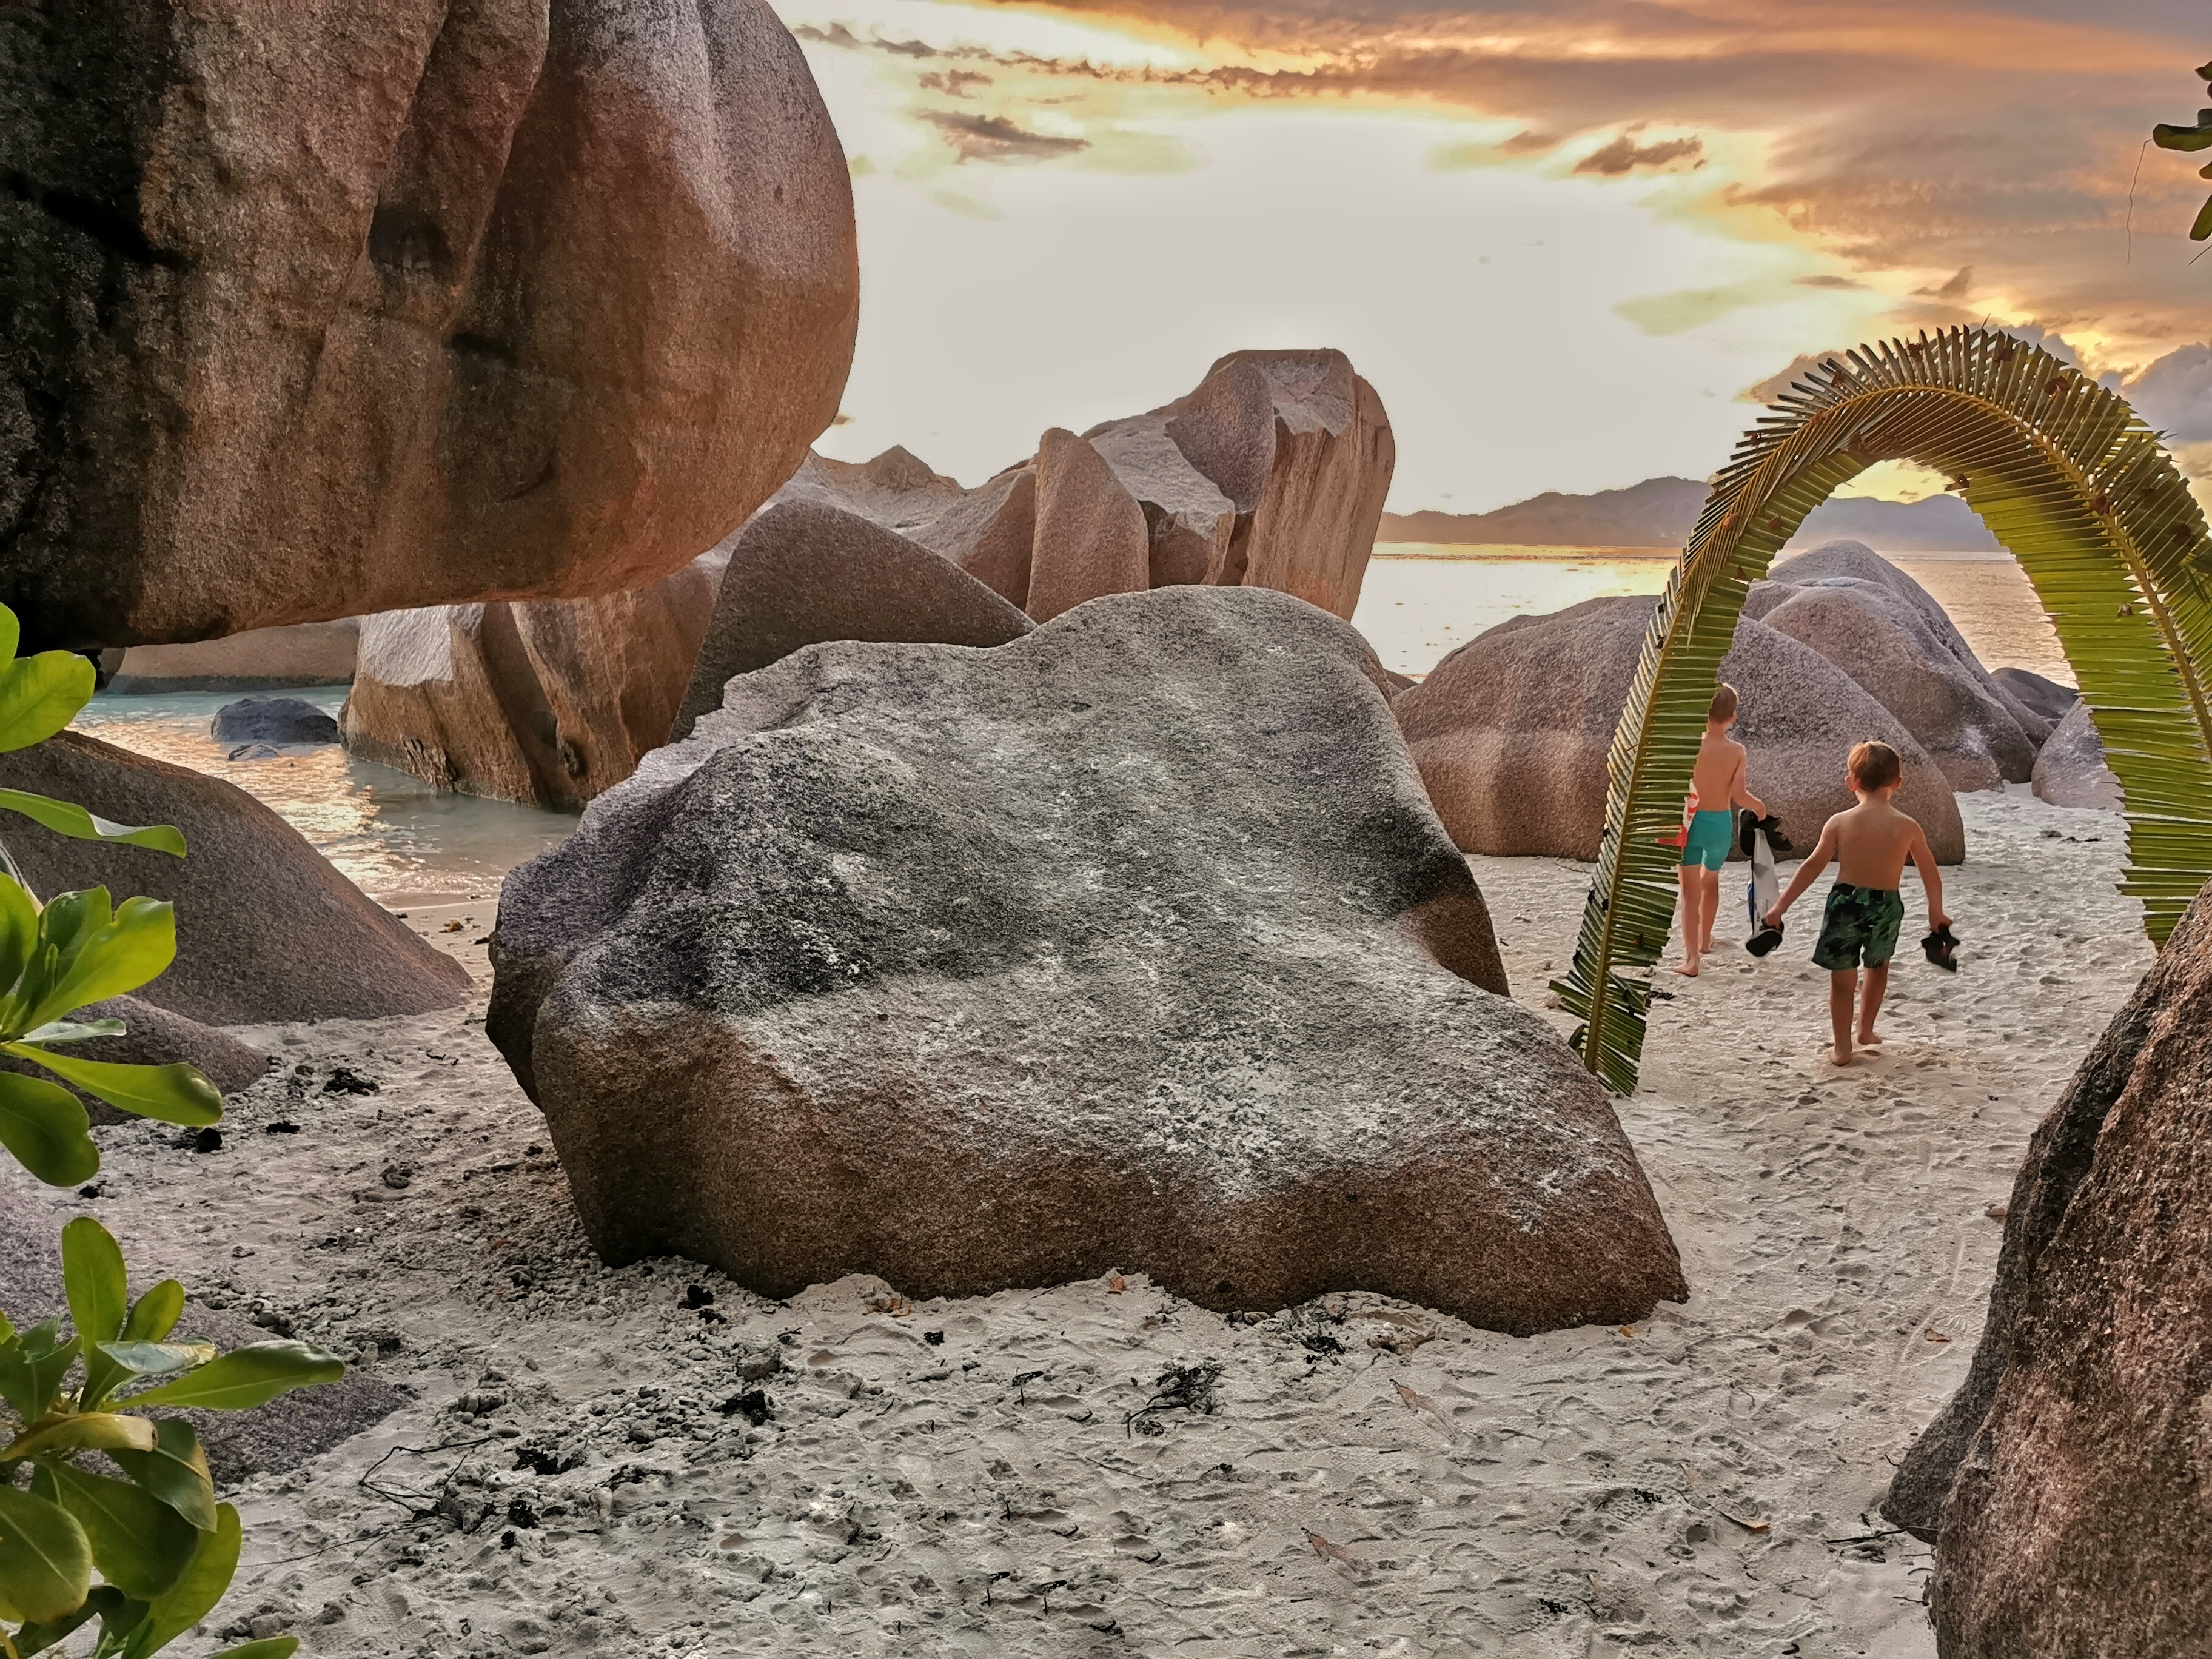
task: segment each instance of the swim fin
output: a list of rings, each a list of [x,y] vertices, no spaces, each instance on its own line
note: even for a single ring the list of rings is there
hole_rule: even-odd
[[[1922,942],[1922,947],[1929,963],[1940,969],[1954,974],[1957,970],[1956,954],[1960,945],[1949,926],[1946,925],[1926,934]]]

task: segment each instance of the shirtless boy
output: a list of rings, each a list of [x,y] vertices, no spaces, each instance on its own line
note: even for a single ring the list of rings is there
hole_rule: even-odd
[[[1692,786],[1697,808],[1688,825],[1680,869],[1683,921],[1684,959],[1674,971],[1689,977],[1699,975],[1702,957],[1712,950],[1712,931],[1718,909],[1721,872],[1735,836],[1734,805],[1741,804],[1765,817],[1765,805],[1748,791],[1747,750],[1727,734],[1738,713],[1739,696],[1731,685],[1722,684],[1710,704],[1707,725],[1693,770]]]
[[[1918,867],[1925,892],[1931,930],[1948,927],[1937,866],[1921,826],[1892,804],[1901,781],[1901,759],[1893,747],[1881,742],[1863,742],[1850,751],[1846,781],[1859,804],[1828,819],[1816,846],[1765,920],[1778,928],[1784,914],[1833,859],[1840,859],[1837,884],[1831,890],[1813,960],[1831,972],[1830,999],[1833,1041],[1830,1062],[1843,1066],[1852,1060],[1854,1001],[1857,1000],[1856,1042],[1863,1047],[1877,1047],[1882,1041],[1875,1026],[1905,909],[1899,889],[1907,860]],[[1861,962],[1865,967],[1863,997],[1859,997]]]

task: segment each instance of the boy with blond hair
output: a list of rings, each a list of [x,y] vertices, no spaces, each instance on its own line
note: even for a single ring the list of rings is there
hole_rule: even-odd
[[[1765,805],[1747,789],[1747,750],[1727,734],[1739,711],[1738,693],[1725,682],[1715,691],[1692,775],[1694,809],[1686,825],[1680,871],[1683,921],[1684,960],[1674,971],[1688,977],[1701,972],[1701,957],[1712,950],[1712,931],[1719,905],[1720,874],[1735,838],[1735,805],[1740,802],[1765,817]]]
[[[1830,972],[1830,1003],[1833,1042],[1829,1061],[1838,1066],[1852,1063],[1855,1001],[1858,1046],[1876,1047],[1883,1041],[1875,1027],[1905,910],[1899,887],[1907,860],[1917,866],[1923,884],[1931,931],[1948,928],[1938,868],[1921,825],[1893,805],[1902,780],[1901,757],[1887,743],[1869,740],[1850,751],[1846,781],[1858,805],[1829,818],[1814,848],[1765,920],[1778,929],[1783,915],[1832,860],[1840,860],[1838,878],[1829,895],[1813,960]]]

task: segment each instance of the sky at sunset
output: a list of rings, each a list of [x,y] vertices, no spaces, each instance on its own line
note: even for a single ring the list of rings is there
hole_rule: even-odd
[[[898,442],[970,484],[1033,451],[1038,433],[1158,406],[1191,387],[1219,354],[1244,347],[1342,348],[1383,397],[1399,446],[1392,508],[1480,511],[1547,489],[1583,491],[1717,469],[1755,410],[1746,394],[1798,360],[1888,331],[1987,319],[2022,331],[2128,390],[2194,472],[2212,475],[2212,268],[2183,234],[2206,190],[2188,157],[2142,147],[2153,122],[2191,122],[2205,89],[2190,70],[2212,56],[2212,8],[2200,0],[2041,0],[1849,6],[1812,0],[1573,0],[1425,9],[1389,0],[967,5],[923,0],[772,0],[805,50],[851,159],[861,242],[864,316],[845,419],[817,447],[856,460]],[[1901,474],[1868,487],[1912,494]]]

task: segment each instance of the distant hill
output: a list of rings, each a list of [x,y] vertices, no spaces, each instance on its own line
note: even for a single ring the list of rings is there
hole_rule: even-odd
[[[1481,514],[1455,514],[1432,511],[1383,516],[1377,537],[1380,541],[1456,544],[1679,548],[1686,541],[1710,489],[1705,482],[1671,477],[1650,479],[1626,488],[1577,495],[1550,492]],[[1860,498],[1832,499],[1811,514],[1789,546],[1802,549],[1838,538],[1858,539],[1884,551],[1996,551],[1999,544],[1962,499],[1939,494],[1911,504]]]

